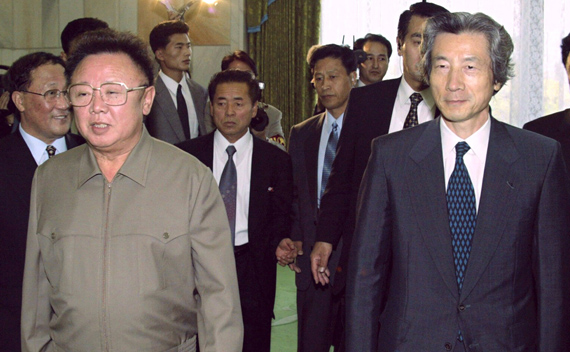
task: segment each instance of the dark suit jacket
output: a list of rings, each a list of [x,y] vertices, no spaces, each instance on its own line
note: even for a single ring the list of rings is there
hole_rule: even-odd
[[[149,115],[145,117],[145,122],[148,132],[154,137],[172,144],[178,143],[186,140],[181,122],[178,116],[178,112],[167,88],[160,76],[157,76],[154,84],[156,92],[155,98]],[[207,93],[205,89],[190,78],[187,82],[189,87],[196,112],[199,126],[199,134],[203,136],[207,133],[205,121],[206,111]]]
[[[288,145],[293,167],[293,177],[295,189],[295,196],[293,204],[293,222],[291,238],[295,241],[303,241],[303,249],[304,255],[297,257],[296,263],[301,269],[301,273],[296,274],[296,285],[298,290],[306,290],[313,282],[310,263],[310,253],[315,242],[316,236],[318,208],[318,171],[318,155],[322,129],[326,116],[326,112],[312,117],[292,127]],[[337,248],[331,256],[330,267],[337,266],[341,248]],[[334,280],[334,270],[331,274],[331,280]]]
[[[527,123],[523,127],[523,128],[557,140],[562,145],[562,151],[565,161],[566,166],[570,171],[570,109],[566,109],[566,110],[542,117]]]
[[[291,221],[291,209],[293,194],[293,186],[291,166],[291,160],[287,153],[272,145],[257,138],[253,138],[253,146],[248,227],[248,234],[250,251],[254,257],[256,276],[259,280],[258,284],[267,299],[265,307],[261,307],[261,314],[272,313],[275,299],[276,279],[276,263],[275,252],[279,243],[283,238],[290,237]],[[204,136],[181,143],[176,146],[194,156],[211,169],[213,165],[214,132]]]
[[[570,345],[570,255],[570,196],[565,181],[566,175],[559,144],[552,140],[505,124],[492,119],[484,176],[473,242],[461,295],[458,294],[448,217],[439,119],[374,140],[372,153],[359,193],[357,224],[352,244],[347,285],[347,351],[435,351],[453,348],[460,330],[469,351],[566,351]]]
[[[0,248],[0,316],[1,325],[0,336],[3,351],[20,351],[20,322],[23,274],[30,202],[31,182],[37,166],[33,157],[19,131],[15,132],[5,137],[0,140],[0,234],[2,241]],[[77,135],[68,134],[65,139],[69,149],[83,143],[83,139]]]
[[[330,243],[336,248],[342,235],[343,247],[334,289],[336,293],[344,287],[346,264],[351,239],[354,228],[355,210],[357,194],[361,179],[367,164],[370,153],[370,147],[372,139],[388,133],[393,109],[401,79],[399,78],[380,82],[363,87],[352,89],[343,123],[342,132],[338,142],[337,151],[325,192],[321,201],[321,205],[317,228],[317,241],[322,241]],[[329,265],[330,271],[335,271],[335,267]]]

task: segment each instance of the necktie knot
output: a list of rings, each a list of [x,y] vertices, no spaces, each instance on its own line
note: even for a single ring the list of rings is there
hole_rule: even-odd
[[[423,102],[423,96],[422,98],[421,94],[416,92],[417,93],[413,93],[410,97],[411,104],[414,106],[417,106],[422,100]]]
[[[463,156],[470,150],[470,146],[465,142],[463,141],[458,143],[457,143],[455,147],[456,151],[456,159],[459,158],[463,158]]]
[[[231,159],[236,152],[236,150],[235,146],[231,145],[229,145],[226,149],[226,151],[230,159]]]
[[[46,151],[48,155],[48,158],[50,158],[55,155],[56,151],[56,149],[53,145],[49,145],[46,147]]]
[[[336,121],[334,123],[333,121],[332,128],[332,132],[336,133],[338,128],[338,125]]]

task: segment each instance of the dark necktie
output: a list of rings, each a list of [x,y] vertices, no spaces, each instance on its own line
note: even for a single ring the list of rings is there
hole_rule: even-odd
[[[475,193],[468,171],[464,163],[463,156],[470,148],[466,142],[459,142],[456,146],[456,160],[454,169],[448,182],[447,191],[447,201],[450,227],[452,238],[452,244],[454,260],[456,268],[456,275],[459,292],[460,294],[463,283],[471,248],[472,240],[476,224],[477,215]]]
[[[463,157],[471,147],[465,142],[459,142],[456,146],[456,160],[454,169],[448,182],[447,191],[447,198],[449,221],[452,238],[452,245],[454,261],[456,268],[456,276],[459,294],[461,294],[462,287],[470,253],[474,230],[475,230],[477,214],[476,209],[476,200],[473,186],[467,169],[464,163]],[[458,336],[458,340],[462,342],[464,338],[460,330]]]
[[[56,149],[53,145],[49,145],[46,147],[46,151],[48,155],[48,159],[52,157],[56,154]]]
[[[182,93],[182,87],[179,83],[177,91],[177,105],[178,115],[182,124],[184,134],[186,139],[190,139],[189,122],[188,111],[187,107],[186,102]]]
[[[338,124],[335,122],[333,122],[331,131],[327,142],[323,166],[321,182],[321,191],[319,199],[319,207],[320,205],[320,201],[327,185],[331,170],[332,166],[336,153],[336,149],[339,137],[338,132]]]
[[[220,180],[219,187],[226,209],[231,231],[232,245],[235,245],[235,234],[236,212],[237,182],[237,172],[235,164],[233,160],[233,156],[236,151],[235,146],[231,145],[226,148],[228,155],[228,160],[223,170]]]
[[[413,127],[418,125],[418,121],[417,110],[419,104],[423,99],[423,98],[420,93],[413,93],[410,97],[411,105],[410,109],[405,121],[403,128],[405,129],[409,127]]]

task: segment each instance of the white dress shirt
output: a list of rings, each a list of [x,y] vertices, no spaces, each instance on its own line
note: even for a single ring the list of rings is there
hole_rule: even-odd
[[[415,92],[406,81],[404,77],[402,77],[398,90],[391,117],[391,120],[389,129],[389,133],[391,133],[402,130],[411,106],[410,96]],[[418,119],[418,123],[421,123],[432,120],[434,117],[436,108],[430,88],[427,88],[419,92],[422,96],[423,100],[418,105],[417,111]]]
[[[455,147],[457,143],[464,141],[471,147],[464,156],[463,159],[475,191],[476,202],[477,210],[480,201],[487,151],[489,142],[491,122],[489,117],[483,126],[465,140],[459,137],[453,132],[449,128],[442,119],[440,127],[442,142],[442,149],[445,177],[445,185],[447,191],[447,185],[455,166],[456,151]]]
[[[27,133],[23,128],[21,124],[19,124],[19,130],[31,153],[38,166],[49,159],[49,156],[46,150],[47,144],[41,140]],[[65,139],[65,136],[57,139],[50,145],[54,146],[56,149],[56,155],[61,153],[67,151],[67,147]]]
[[[178,108],[177,103],[177,92],[179,83],[182,87],[182,93],[186,102],[188,113],[190,135],[190,139],[198,137],[199,133],[199,127],[196,110],[194,104],[189,87],[186,80],[186,75],[183,75],[182,81],[177,82],[165,74],[160,69],[159,74],[168,90],[170,94],[176,108]]]
[[[229,143],[223,135],[217,129],[214,134],[213,166],[212,171],[215,179],[219,186],[221,176],[224,168],[228,160],[228,155],[226,150],[229,145],[233,145],[236,149],[233,159],[236,166],[237,176],[236,213],[235,236],[235,246],[239,246],[248,243],[248,224],[250,191],[251,173],[253,144],[253,138],[252,134],[248,132],[233,144]]]
[[[320,206],[321,187],[322,179],[322,174],[323,168],[326,149],[328,141],[332,128],[333,122],[337,121],[336,122],[338,126],[337,130],[339,138],[342,129],[342,125],[343,121],[344,113],[342,114],[336,119],[327,110],[321,133],[320,141],[319,145],[317,179],[318,183],[317,195],[318,199],[318,205]]]

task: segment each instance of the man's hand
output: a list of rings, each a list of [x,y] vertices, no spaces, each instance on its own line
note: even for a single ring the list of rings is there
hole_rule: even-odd
[[[332,244],[325,242],[316,242],[313,248],[311,255],[311,270],[316,284],[321,283],[323,286],[329,283],[330,271],[327,266],[328,265],[328,261],[332,252]]]
[[[276,257],[278,262],[280,266],[285,266],[289,264],[293,263],[297,255],[297,249],[293,241],[289,238],[283,238],[279,244],[276,250]]]
[[[302,245],[302,241],[294,241],[293,243],[296,248],[297,254],[297,256],[303,255]],[[294,262],[289,264],[289,268],[297,273],[299,273],[301,272],[301,268],[296,264],[296,257],[294,261]]]

